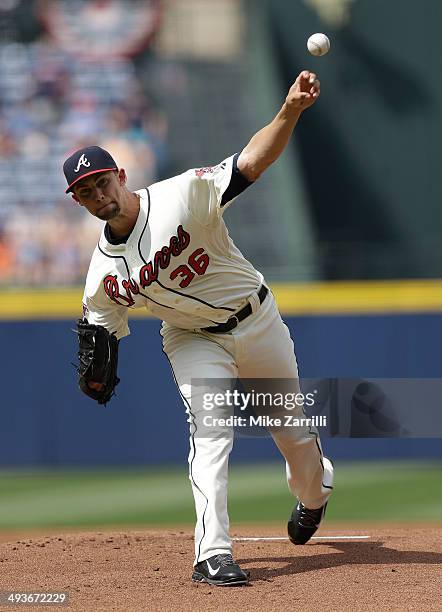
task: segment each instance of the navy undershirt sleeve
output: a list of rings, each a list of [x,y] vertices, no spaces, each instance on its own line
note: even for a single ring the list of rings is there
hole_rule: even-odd
[[[237,161],[240,153],[236,153],[233,158],[232,173],[231,179],[229,185],[223,195],[220,206],[222,207],[233,199],[240,194],[251,185],[254,183],[250,181],[240,172],[237,166]]]

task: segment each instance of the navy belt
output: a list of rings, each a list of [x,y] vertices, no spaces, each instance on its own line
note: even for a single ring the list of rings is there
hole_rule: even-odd
[[[245,319],[252,314],[252,307],[250,303],[249,303],[236,313],[236,314],[232,316],[224,323],[211,327],[203,328],[203,330],[212,333],[227,333],[231,331],[237,327],[239,323]],[[269,290],[265,285],[261,285],[257,295],[259,299],[261,305],[265,299],[267,295]]]

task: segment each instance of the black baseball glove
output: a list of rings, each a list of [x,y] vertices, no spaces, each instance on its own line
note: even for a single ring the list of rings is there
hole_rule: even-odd
[[[77,330],[79,345],[78,355],[79,359],[77,370],[79,377],[78,383],[81,390],[87,395],[101,404],[106,404],[114,394],[114,390],[120,381],[117,376],[118,354],[118,340],[114,334],[110,334],[104,326],[90,324],[85,318],[77,320]],[[88,383],[96,383],[101,384],[99,390],[90,387]]]

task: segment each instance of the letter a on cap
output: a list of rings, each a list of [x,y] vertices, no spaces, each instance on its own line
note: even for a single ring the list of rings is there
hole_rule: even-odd
[[[82,154],[78,161],[78,163],[76,168],[73,172],[78,173],[80,169],[80,166],[89,167],[90,167],[90,163],[86,157],[85,154]]]

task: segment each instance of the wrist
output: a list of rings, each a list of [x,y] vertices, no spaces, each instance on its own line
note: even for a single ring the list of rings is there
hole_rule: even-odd
[[[298,101],[290,100],[287,97],[281,109],[281,114],[286,118],[294,119],[298,119],[301,114],[303,110]]]

